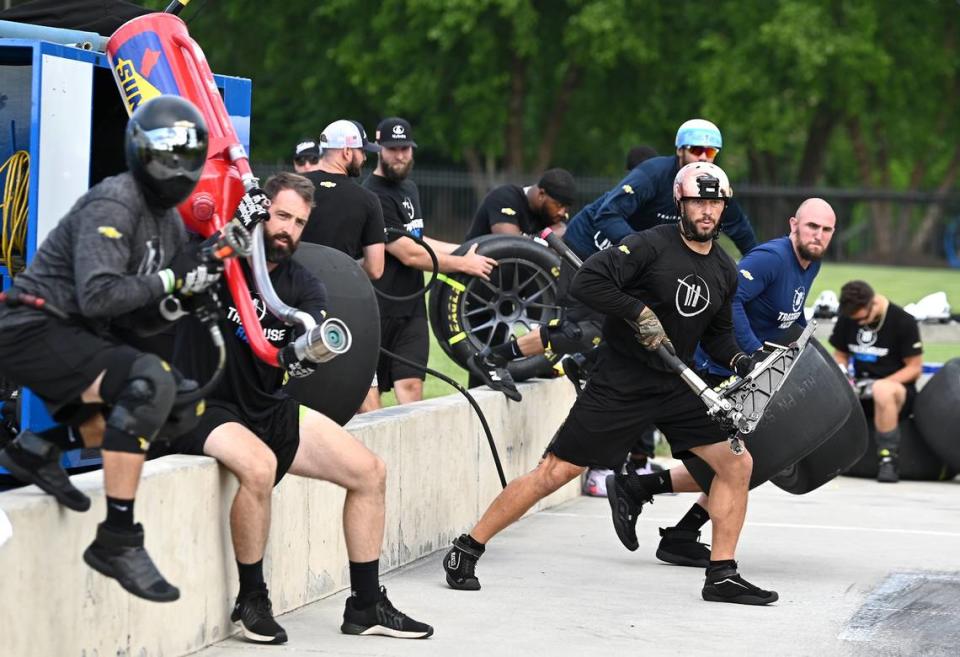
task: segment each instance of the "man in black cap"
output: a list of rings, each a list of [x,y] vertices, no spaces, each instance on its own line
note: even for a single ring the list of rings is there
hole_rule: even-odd
[[[404,231],[426,242],[436,255],[441,273],[460,272],[486,279],[496,264],[495,260],[477,254],[475,246],[462,256],[451,255],[460,246],[430,238],[425,235],[418,188],[409,176],[414,160],[413,153],[417,145],[413,139],[411,126],[405,119],[394,117],[385,119],[378,125],[376,136],[380,149],[377,168],[363,183],[364,187],[374,192],[381,201],[385,225],[389,228]],[[423,271],[432,271],[432,261],[425,249],[408,236],[393,233],[386,236],[386,261],[383,277],[374,284],[378,290],[393,297],[408,297],[404,300],[393,300],[378,296],[381,321],[381,346],[411,361],[427,364],[429,349],[429,338],[424,299],[422,295],[409,298],[424,288]],[[361,411],[370,411],[381,407],[380,394],[394,388],[399,404],[422,400],[425,374],[423,370],[405,365],[381,354],[376,376]]]
[[[345,253],[359,262],[370,279],[378,280],[384,271],[384,222],[382,209],[377,196],[356,183],[368,153],[378,153],[381,147],[369,142],[361,125],[354,121],[340,119],[325,127],[318,143],[309,139],[302,140],[295,149],[294,166],[296,171],[311,181],[315,187],[314,206],[302,237],[303,241],[327,246]]]
[[[545,171],[537,185],[522,187],[515,185],[503,185],[490,191],[481,202],[465,238],[470,239],[488,234],[536,235],[545,228],[549,227],[562,236],[564,229],[564,222],[568,217],[568,210],[574,204],[576,191],[573,176],[564,169],[555,168]]]
[[[320,150],[318,142],[312,138],[304,138],[299,141],[295,148],[293,159],[294,171],[299,174],[317,170],[319,168]]]

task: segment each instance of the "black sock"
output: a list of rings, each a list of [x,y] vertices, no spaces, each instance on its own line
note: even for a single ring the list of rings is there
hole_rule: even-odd
[[[508,361],[524,357],[516,340],[509,340],[508,342],[492,347],[490,351],[493,355],[498,356]]]
[[[106,497],[107,507],[107,514],[105,524],[114,528],[128,530],[132,530],[134,526],[133,519],[134,499],[129,500],[110,497]]]
[[[716,570],[724,568],[733,568],[735,571],[737,568],[737,562],[733,559],[726,560],[716,560],[718,561],[711,560],[706,572],[707,572],[707,575]]]
[[[34,433],[65,451],[82,447],[82,443],[80,443],[79,438],[69,427],[61,425],[57,425],[46,430]]]
[[[380,596],[379,583],[379,559],[368,562],[360,563],[349,561],[349,567],[352,592],[356,598],[356,606],[361,609],[371,606],[377,602]]]
[[[470,534],[464,534],[460,536],[460,540],[472,549],[482,554],[485,550],[485,545],[475,540]]]
[[[640,482],[647,491],[651,494],[669,493],[673,492],[672,482],[672,478],[669,470],[644,475],[639,475]]]
[[[676,528],[681,529],[698,530],[710,519],[708,511],[696,502],[693,505],[677,524]]]
[[[263,575],[263,559],[251,564],[244,564],[237,561],[240,589],[238,595],[240,597],[257,590],[265,589],[266,587]]]

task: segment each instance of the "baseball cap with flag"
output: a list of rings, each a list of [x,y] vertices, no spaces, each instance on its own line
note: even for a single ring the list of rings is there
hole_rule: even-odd
[[[354,121],[341,119],[333,122],[326,127],[320,137],[320,145],[322,149],[360,148],[371,153],[377,153],[382,149],[379,145],[369,142],[361,124]]]
[[[398,117],[391,117],[382,120],[377,127],[376,136],[376,142],[384,147],[405,147],[409,146],[413,148],[418,147],[412,136],[412,129],[410,123],[405,119]]]

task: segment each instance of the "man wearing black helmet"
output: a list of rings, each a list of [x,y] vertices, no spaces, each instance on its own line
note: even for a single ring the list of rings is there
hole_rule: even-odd
[[[76,439],[76,431],[51,430],[38,435],[26,430],[0,454],[0,462],[14,477],[37,485],[77,512],[88,509],[91,501],[73,486],[59,464],[60,450],[102,444],[107,516],[84,555],[86,563],[139,597],[158,602],[177,600],[180,591],[165,580],[144,548],[144,529],[133,521],[133,504],[145,455],[174,408],[177,394],[197,384],[183,379],[161,358],[135,349],[119,339],[117,328],[156,319],[158,302],[167,295],[189,295],[201,292],[220,278],[220,267],[207,265],[198,247],[187,247],[185,230],[175,206],[187,198],[199,180],[207,155],[207,131],[204,119],[191,103],[176,96],[160,96],[140,106],[131,117],[126,130],[126,159],[130,171],[104,180],[84,194],[51,232],[0,307],[0,374],[31,390],[45,402],[54,420],[79,431],[85,440]]]

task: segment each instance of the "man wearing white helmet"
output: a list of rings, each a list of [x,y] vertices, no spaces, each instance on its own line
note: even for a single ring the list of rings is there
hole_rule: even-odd
[[[737,285],[736,265],[724,251],[713,244],[722,214],[732,194],[725,172],[711,163],[689,163],[676,174],[672,194],[680,219],[678,225],[663,225],[626,237],[618,248],[607,249],[589,258],[572,281],[571,294],[593,309],[606,315],[598,360],[590,378],[535,470],[509,483],[470,532],[457,538],[443,561],[448,586],[464,591],[481,588],[474,569],[488,541],[540,500],[592,467],[618,467],[640,431],[652,423],[664,433],[676,457],[700,456],[716,473],[709,500],[714,542],[701,597],[709,601],[762,605],[776,601],[778,594],[755,587],[739,575],[734,555],[745,514],[752,459],[747,451],[736,455],[728,448],[726,432],[709,417],[702,402],[654,351],[667,342],[682,361],[691,362],[698,341],[717,361],[728,364],[740,377],[749,373],[758,361],[736,348],[730,305]],[[636,550],[635,524],[642,505],[651,497],[635,485],[637,474],[611,475],[607,481],[616,532],[625,545]],[[677,482],[677,491],[698,491],[692,480]],[[667,488],[671,486],[670,472],[658,473]]]
[[[675,137],[676,155],[653,157],[644,161],[633,169],[612,189],[582,209],[568,224],[564,240],[582,259],[611,244],[618,244],[626,235],[661,224],[677,222],[679,217],[672,195],[674,178],[681,167],[694,162],[713,162],[723,145],[721,133],[715,124],[702,119],[691,119],[681,125]],[[730,202],[719,219],[722,229],[733,241],[741,253],[745,254],[757,244],[756,237],[747,217],[736,202]]]

